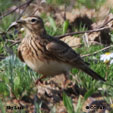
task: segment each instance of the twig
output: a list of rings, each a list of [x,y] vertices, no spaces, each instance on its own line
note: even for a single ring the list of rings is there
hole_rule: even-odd
[[[4,44],[4,47],[7,53],[11,54],[9,55],[14,55],[13,49],[7,46],[7,39]]]
[[[22,16],[26,10],[26,8],[30,5],[26,5],[26,6],[23,10],[22,12],[16,20],[19,20]]]
[[[112,21],[113,21],[113,18],[111,18],[111,19],[103,24],[100,28],[102,28]]]
[[[5,55],[1,55],[0,53],[0,61],[6,57]]]
[[[112,47],[113,47],[113,45],[109,45],[111,46],[108,46],[99,50],[94,52],[94,53],[84,55],[80,56],[83,58],[84,57],[91,56],[103,51]]]
[[[20,15],[17,19],[17,20],[21,18],[24,13],[29,5],[30,5],[31,2],[28,2]]]
[[[9,46],[10,47],[14,46],[15,45],[20,43],[22,41],[20,40],[18,41],[16,41]]]
[[[80,34],[89,33],[101,31],[105,29],[109,29],[111,27],[105,27],[106,25],[112,21],[113,21],[113,18],[110,19],[110,20],[106,22],[101,26],[98,28],[91,30],[85,31],[75,32],[64,34],[65,35],[56,36],[56,38],[60,39],[66,36],[70,36]]]
[[[5,14],[4,13],[1,17],[0,15],[0,20],[4,17],[9,15],[10,14],[14,12],[18,9],[26,5],[30,4],[33,0],[28,0],[28,1],[20,5],[14,9],[10,11]]]
[[[75,35],[87,33],[97,32],[107,29],[111,28],[109,27],[103,27],[101,28],[95,29],[86,31],[82,31],[78,32],[67,33],[63,35],[58,36],[54,37],[60,39],[66,36],[70,36]]]
[[[7,42],[11,42],[14,43],[18,41],[16,40],[9,40],[8,38]]]

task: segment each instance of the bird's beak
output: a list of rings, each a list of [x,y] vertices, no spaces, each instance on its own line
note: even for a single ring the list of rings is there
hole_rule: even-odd
[[[12,28],[16,28],[20,27],[20,26],[25,24],[25,20],[21,19],[23,20],[19,20],[17,21],[12,23],[7,30],[8,31],[12,29]]]
[[[8,28],[7,31],[11,30],[13,28],[18,28],[18,23],[17,22],[13,22]]]
[[[19,20],[15,23],[20,24],[25,24],[27,22],[23,19]]]

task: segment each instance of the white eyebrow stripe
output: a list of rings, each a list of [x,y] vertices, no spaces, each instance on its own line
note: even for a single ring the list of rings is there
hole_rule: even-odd
[[[30,18],[25,18],[26,21],[28,21],[32,19],[34,19],[39,20],[35,17],[28,17]]]
[[[31,19],[29,20],[34,19],[38,20],[38,18],[34,17],[28,18]]]

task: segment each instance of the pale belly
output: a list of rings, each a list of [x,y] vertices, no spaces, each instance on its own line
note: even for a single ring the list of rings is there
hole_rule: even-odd
[[[48,76],[52,76],[57,75],[62,73],[66,73],[70,71],[68,70],[71,70],[72,67],[69,65],[65,63],[55,62],[57,61],[51,61],[47,62],[45,61],[43,62],[39,60],[32,62],[29,60],[27,61],[25,61],[28,66],[33,70],[41,74]]]

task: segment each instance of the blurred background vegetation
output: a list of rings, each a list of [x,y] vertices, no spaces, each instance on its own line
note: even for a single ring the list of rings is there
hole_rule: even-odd
[[[89,62],[91,68],[94,70],[107,80],[107,82],[103,83],[99,81],[94,80],[88,76],[84,73],[74,68],[70,77],[73,85],[73,83],[77,85],[77,89],[74,84],[72,87],[67,87],[67,90],[62,90],[57,94],[57,98],[61,98],[59,102],[53,102],[52,99],[54,99],[55,94],[49,97],[47,92],[46,92],[48,85],[44,85],[45,89],[41,86],[45,91],[43,95],[40,95],[39,86],[36,86],[35,83],[36,79],[42,76],[34,72],[17,58],[17,50],[18,44],[15,44],[15,42],[18,42],[18,37],[23,37],[25,33],[19,33],[19,31],[14,30],[6,34],[6,31],[11,23],[16,20],[20,17],[26,15],[30,15],[28,14],[36,10],[35,14],[39,14],[43,18],[45,25],[45,27],[48,33],[53,36],[64,35],[62,34],[73,32],[90,30],[95,28],[104,23],[105,16],[108,19],[112,17],[113,9],[110,4],[113,4],[112,0],[52,0],[39,0],[34,0],[30,5],[26,7],[22,7],[16,10],[15,9],[20,5],[26,2],[26,0],[0,0],[0,113],[6,113],[10,112],[15,113],[21,113],[19,112],[26,113],[26,112],[33,113],[58,113],[57,109],[64,110],[64,113],[83,113],[88,112],[85,107],[96,101],[104,100],[104,103],[100,103],[100,105],[106,104],[106,109],[102,110],[101,113],[110,112],[108,113],[113,113],[113,87],[106,84],[112,84],[113,78],[113,65],[111,64],[100,61],[100,56],[107,52],[112,53],[113,49],[111,46],[111,48],[97,53],[97,54],[84,57],[85,61]],[[96,41],[97,43],[89,44],[89,46],[85,46],[83,39],[84,34],[74,35],[74,39],[80,40],[79,45],[81,45],[73,49],[78,53],[82,55],[90,54],[103,48],[112,45],[113,41],[113,34],[112,28],[102,32],[98,35],[93,34],[94,39],[95,37],[94,43]],[[20,110],[17,109],[13,110],[9,110],[5,108],[9,105],[10,106],[27,106],[27,108]],[[97,108],[93,113],[99,112]],[[13,10],[15,10],[13,13],[8,13]],[[102,41],[98,41],[100,37]],[[48,79],[43,81],[49,81],[49,77]],[[73,93],[71,95],[70,88]],[[6,16],[3,14],[10,14]],[[72,43],[75,40],[71,40]],[[46,105],[48,109],[44,107]],[[96,26],[94,28],[91,26]],[[89,110],[94,110],[93,108]],[[54,90],[57,92],[57,89]],[[77,43],[76,41],[73,43]]]

